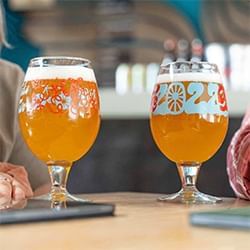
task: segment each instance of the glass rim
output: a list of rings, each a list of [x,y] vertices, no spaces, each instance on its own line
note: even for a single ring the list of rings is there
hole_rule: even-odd
[[[91,61],[88,59],[82,57],[66,56],[38,56],[40,57],[35,57],[31,59],[30,60],[28,68],[29,67],[42,66],[43,62],[43,60],[65,60],[78,61],[80,62],[76,64],[72,64],[72,66],[80,66],[87,67],[91,67]],[[70,64],[60,64],[46,63],[46,65],[61,66],[71,66]],[[39,65],[35,65],[36,62]]]
[[[200,62],[192,61],[173,61],[175,62],[171,62],[166,64],[162,64],[160,65],[160,69],[170,69],[172,65],[184,65],[182,64],[189,65],[195,65],[206,66],[204,65],[210,66],[210,69],[212,69],[216,71],[218,71],[218,67],[217,64],[208,62],[206,61],[198,61]],[[192,73],[191,70],[190,73]],[[188,73],[187,71],[186,73]],[[205,67],[204,68],[205,70]]]

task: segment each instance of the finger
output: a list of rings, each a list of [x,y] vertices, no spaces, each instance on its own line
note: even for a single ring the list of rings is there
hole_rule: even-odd
[[[20,209],[26,207],[27,203],[27,199],[22,199],[24,200],[16,201],[18,200],[13,200],[11,208],[18,209]]]
[[[12,197],[12,186],[10,182],[4,181],[0,181],[0,203],[5,203],[10,201]]]
[[[9,198],[10,197],[11,199],[12,187],[12,180],[13,178],[7,174],[3,173],[1,173],[0,176],[0,197],[5,197]]]
[[[22,184],[22,183],[15,179],[13,179],[12,184],[13,189],[12,191],[12,195],[13,199],[17,199],[20,200],[22,199],[31,197],[33,194],[33,192],[29,184],[27,183]]]
[[[6,208],[10,207],[11,201],[11,197],[4,196],[0,196],[0,210],[6,209]]]
[[[27,186],[26,189],[26,193],[25,193],[27,198],[33,197],[34,194],[32,188],[29,186]]]
[[[4,181],[6,182],[0,182],[0,196],[3,197],[11,197],[12,190],[12,186],[11,183]]]
[[[18,196],[20,194],[20,190],[21,188],[24,193],[26,199],[27,198],[28,198],[33,196],[33,192],[29,184],[30,183],[24,182],[19,182],[18,180],[14,179],[13,179],[12,183],[13,189],[15,188],[13,187],[18,187],[17,191],[15,190],[17,189],[13,190],[12,198],[15,194],[16,193],[14,192],[18,192]]]
[[[14,168],[10,171],[8,171],[8,175],[9,174],[16,180],[24,187],[26,197],[30,197],[33,196],[33,192],[29,182],[27,173],[24,167],[20,166],[14,169]]]
[[[24,188],[20,185],[14,185],[12,189],[12,196],[13,200],[18,201],[25,199],[26,197]]]
[[[13,179],[11,175],[10,177],[10,175],[6,173],[0,172],[0,182],[2,183],[3,182],[7,182],[11,183]]]
[[[33,191],[31,187],[29,182],[27,181],[29,180],[22,180],[24,179],[18,180],[14,179],[13,184],[14,186],[16,183],[17,182],[22,186],[25,192],[26,197],[29,198],[27,197],[32,197],[33,195]]]

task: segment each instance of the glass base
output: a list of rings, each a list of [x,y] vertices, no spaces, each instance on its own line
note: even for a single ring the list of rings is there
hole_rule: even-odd
[[[181,189],[179,192],[172,194],[165,195],[158,198],[158,201],[169,202],[175,203],[194,204],[213,204],[217,203],[222,202],[222,199],[217,197],[205,194],[198,191],[197,189],[193,190],[187,190]]]
[[[88,203],[92,201],[87,199],[77,197],[77,196],[71,194],[67,191],[64,193],[66,194],[61,197],[56,197],[56,200],[51,193],[46,194],[35,197],[32,199],[40,200],[44,200],[53,202],[54,201],[70,201],[84,203]]]
[[[36,199],[51,201],[51,203],[56,204],[60,204],[69,201],[84,203],[88,203],[91,202],[87,199],[80,198],[69,193],[66,188],[66,184],[69,172],[72,164],[70,162],[64,161],[57,161],[55,162],[51,162],[47,163],[50,176],[51,180],[51,189],[50,193],[40,196],[36,197]]]

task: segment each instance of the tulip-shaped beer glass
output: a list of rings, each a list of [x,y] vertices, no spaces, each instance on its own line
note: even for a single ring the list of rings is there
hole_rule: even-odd
[[[151,104],[150,125],[154,140],[161,151],[164,155],[177,164],[178,171],[182,182],[182,188],[178,193],[166,195],[158,199],[162,201],[170,201],[188,203],[216,203],[222,199],[199,192],[195,186],[197,177],[201,164],[213,156],[220,147],[226,134],[228,125],[228,111],[225,91],[216,65],[203,62],[175,62],[161,67],[153,92]]]
[[[47,197],[53,201],[76,200],[81,200],[69,194],[66,189],[66,182],[72,163],[85,154],[90,148],[94,142],[99,129],[100,122],[98,89],[93,69],[91,68],[90,61],[85,59],[72,57],[42,57],[32,59],[27,70],[21,92],[19,104],[19,122],[22,134],[25,141],[32,152],[41,160],[47,164],[52,184],[51,192]]]

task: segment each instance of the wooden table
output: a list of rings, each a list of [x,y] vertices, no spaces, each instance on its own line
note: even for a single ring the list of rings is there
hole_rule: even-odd
[[[179,204],[160,203],[156,201],[158,194],[130,193],[107,193],[105,194],[94,194],[85,196],[95,201],[106,202],[112,202],[117,204],[115,217],[111,217],[73,220],[54,222],[47,222],[32,224],[5,226],[0,226],[0,250],[19,250],[23,249],[28,250],[49,250],[47,249],[62,250],[66,249],[75,250],[107,249],[124,250],[133,249],[140,250],[195,249],[204,250],[208,249],[227,250],[239,250],[250,249],[250,231],[236,231],[217,229],[198,228],[190,226],[188,222],[188,215],[190,211],[204,210],[231,207],[237,207],[250,206],[250,202],[232,199],[227,199],[222,203],[218,205],[208,205],[190,206]]]

